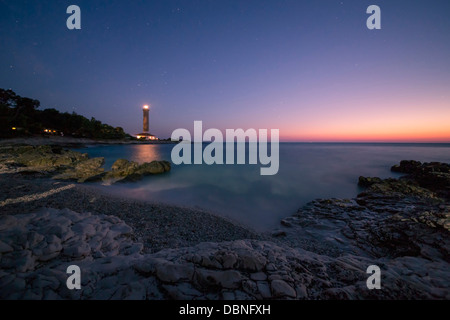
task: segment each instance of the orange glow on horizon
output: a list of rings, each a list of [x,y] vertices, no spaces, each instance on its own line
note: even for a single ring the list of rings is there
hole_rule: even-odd
[[[439,97],[412,97],[405,98],[393,98],[383,97],[373,101],[365,101],[355,98],[350,100],[334,101],[326,100],[319,104],[307,108],[294,101],[289,117],[281,118],[276,125],[280,128],[280,141],[326,142],[423,142],[450,143],[450,106],[447,99]],[[330,104],[334,108],[329,108]]]
[[[362,136],[364,135],[356,136],[332,135],[313,136],[303,135],[299,136],[285,135],[280,137],[280,141],[283,142],[362,142],[397,143],[450,143],[450,136],[446,137],[438,136],[420,136],[398,135],[378,135]]]
[[[300,141],[323,142],[433,142],[450,143],[450,130],[443,130],[438,128],[420,129],[408,131],[398,130],[393,129],[387,130],[377,130],[369,127],[365,130],[360,130],[349,128],[342,128],[334,130],[327,129],[322,132],[318,130],[302,130],[302,132],[288,131],[280,130],[280,140],[285,141]]]

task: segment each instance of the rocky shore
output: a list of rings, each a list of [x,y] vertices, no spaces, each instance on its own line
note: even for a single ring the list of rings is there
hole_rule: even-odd
[[[138,164],[138,163],[124,159],[118,159],[112,166],[111,170],[107,171],[102,167],[104,164],[104,158],[100,157],[90,159],[87,154],[65,149],[60,146],[45,145],[41,146],[8,146],[0,147],[0,173],[8,173],[37,174],[50,177],[55,180],[71,180],[79,182],[86,182],[103,181],[103,183],[108,185],[118,182],[136,181],[147,175],[152,175],[164,173],[171,170],[171,164],[167,161],[153,161],[149,163]]]
[[[49,180],[47,172],[23,170],[3,161],[3,172],[0,176],[0,299],[450,299],[450,200],[450,164],[403,161],[391,169],[406,175],[399,179],[360,177],[359,184],[366,189],[354,199],[317,199],[304,206],[294,215],[282,220],[278,229],[269,234],[259,234],[208,213],[191,209],[113,198],[93,192],[89,186],[62,181]],[[68,290],[66,268],[74,263],[82,269],[81,290]],[[381,290],[369,290],[366,285],[367,267],[375,264],[381,268]],[[136,171],[139,165],[124,163],[126,167]]]

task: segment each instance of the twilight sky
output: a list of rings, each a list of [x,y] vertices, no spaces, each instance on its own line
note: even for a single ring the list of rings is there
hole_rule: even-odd
[[[10,88],[20,95],[38,99],[43,107],[78,113],[122,128],[132,134],[142,131],[142,105],[151,103],[150,120],[151,133],[166,139],[178,127],[192,130],[194,120],[203,120],[203,128],[255,128],[280,129],[281,141],[450,141],[450,1],[384,0],[304,0],[282,1],[269,0],[179,1],[158,0],[148,1],[47,0],[41,1],[1,0],[0,8],[0,88]],[[66,25],[66,8],[74,3],[81,8],[81,30],[67,30]],[[382,16],[382,30],[368,30],[366,8],[372,4],[380,5]]]

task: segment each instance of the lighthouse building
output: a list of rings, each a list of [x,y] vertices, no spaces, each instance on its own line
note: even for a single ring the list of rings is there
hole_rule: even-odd
[[[143,132],[136,135],[137,139],[148,140],[158,140],[158,138],[151,134],[149,130],[149,106],[147,105],[146,104],[143,108]]]

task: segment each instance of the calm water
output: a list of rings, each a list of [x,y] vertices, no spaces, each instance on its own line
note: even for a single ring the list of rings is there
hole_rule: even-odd
[[[360,190],[357,185],[358,176],[399,177],[390,171],[390,166],[404,159],[450,162],[450,144],[338,144],[304,143],[280,143],[280,166],[278,174],[274,176],[263,176],[259,174],[260,165],[188,165],[172,166],[172,171],[168,174],[147,177],[140,182],[97,187],[105,191],[133,198],[201,208],[232,219],[259,230],[268,230],[278,225],[281,219],[296,212],[299,207],[316,198],[347,197],[355,197]],[[148,162],[154,160],[170,160],[170,154],[174,145],[119,145],[115,146],[94,146],[76,150],[87,153],[92,157],[105,157],[105,168],[109,169],[116,159],[123,158],[139,162]]]

